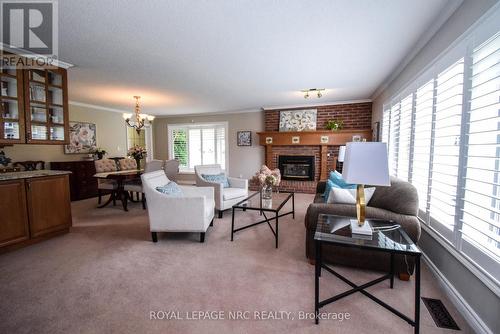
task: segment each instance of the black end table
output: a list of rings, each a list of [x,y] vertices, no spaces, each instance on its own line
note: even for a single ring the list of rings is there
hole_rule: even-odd
[[[419,334],[420,314],[420,262],[421,252],[401,227],[394,222],[382,220],[365,220],[372,226],[373,232],[372,237],[352,235],[349,221],[354,218],[320,214],[318,220],[314,238],[316,254],[315,273],[315,306],[316,324],[319,324],[319,309],[324,306],[354,293],[359,292],[371,299],[407,322],[414,327],[414,332]],[[328,243],[343,247],[351,247],[368,250],[385,252],[390,254],[390,273],[361,285],[357,285],[328,266],[322,263],[322,243]],[[414,320],[410,318],[365,290],[367,288],[388,279],[390,280],[390,286],[392,290],[394,283],[394,254],[406,255],[415,257],[415,309]],[[323,268],[353,288],[323,301],[319,301],[319,280]]]
[[[279,224],[279,218],[291,214],[294,220],[295,216],[294,192],[287,192],[281,191],[279,192],[273,192],[271,199],[262,199],[262,192],[256,192],[245,199],[232,206],[231,242],[233,241],[234,233],[260,224],[267,223],[275,237],[275,247],[278,248]],[[247,210],[260,211],[260,215],[263,215],[265,219],[236,229],[234,228],[235,222],[235,212],[238,210],[245,211]],[[284,213],[280,213],[284,206],[291,198],[292,210]],[[270,221],[275,221],[275,228],[271,227]],[[269,213],[274,216],[268,217],[266,213]]]

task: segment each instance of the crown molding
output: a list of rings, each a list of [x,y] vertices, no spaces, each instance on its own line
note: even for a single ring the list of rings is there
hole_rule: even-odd
[[[260,112],[263,110],[260,108],[258,109],[245,109],[233,111],[227,111],[199,113],[183,114],[179,114],[159,115],[155,115],[156,118],[162,118],[181,117],[187,117],[208,116],[212,116],[227,115],[234,114],[253,113]]]
[[[389,75],[385,79],[381,84],[374,92],[371,96],[371,100],[375,100],[382,92],[386,90],[389,86],[403,71],[407,67],[434,36],[451,16],[462,4],[464,0],[458,1],[448,1],[448,5],[439,13],[438,17],[428,29],[423,34],[412,49],[396,67],[394,71]]]
[[[334,101],[322,103],[306,104],[289,105],[277,106],[262,107],[261,111],[262,110],[264,111],[279,110],[289,109],[304,108],[308,108],[325,106],[336,105],[348,104],[361,103],[365,103],[372,102],[372,99],[357,99],[359,100],[354,100]]]

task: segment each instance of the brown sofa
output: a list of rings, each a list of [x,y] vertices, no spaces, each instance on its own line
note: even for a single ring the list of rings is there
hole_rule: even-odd
[[[414,186],[403,180],[391,177],[391,186],[385,187],[377,187],[371,199],[366,208],[366,219],[381,219],[392,220],[400,224],[415,243],[419,240],[421,232],[420,222],[417,218],[418,208],[418,193]],[[334,246],[330,244],[324,244],[322,255],[325,262],[380,271],[389,272],[390,255],[382,252],[363,250],[354,248]],[[306,234],[306,256],[313,263],[315,255],[314,235],[319,214],[327,214],[356,217],[356,205],[344,204],[325,204],[322,195],[325,190],[326,182],[320,181],[317,186],[314,202],[309,205],[305,218]],[[401,277],[412,274],[414,266],[413,257],[396,255],[395,260],[395,273],[399,273]]]

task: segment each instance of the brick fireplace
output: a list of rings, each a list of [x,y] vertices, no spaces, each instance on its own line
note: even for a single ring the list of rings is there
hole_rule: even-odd
[[[358,134],[367,140],[371,140],[371,126],[372,104],[368,102],[364,103],[343,104],[313,107],[310,109],[317,109],[317,132],[301,132],[287,133],[279,132],[279,120],[280,110],[265,110],[265,132],[259,133],[260,144],[265,146],[266,152],[266,163],[271,169],[279,168],[279,156],[314,156],[314,181],[283,179],[279,189],[307,193],[315,193],[316,185],[320,179],[324,179],[328,171],[334,169],[339,146],[351,140],[353,134]],[[345,123],[342,131],[336,132],[326,131],[325,124],[329,119],[341,120]],[[287,139],[293,136],[300,136],[300,143],[293,143]],[[320,143],[320,137],[329,136],[328,144]],[[272,144],[266,143],[266,138],[273,138]]]

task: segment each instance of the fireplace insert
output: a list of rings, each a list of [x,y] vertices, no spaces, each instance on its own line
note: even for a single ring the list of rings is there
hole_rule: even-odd
[[[281,179],[287,180],[314,181],[315,171],[314,172],[315,164],[315,156],[279,156],[279,167],[281,174]]]

